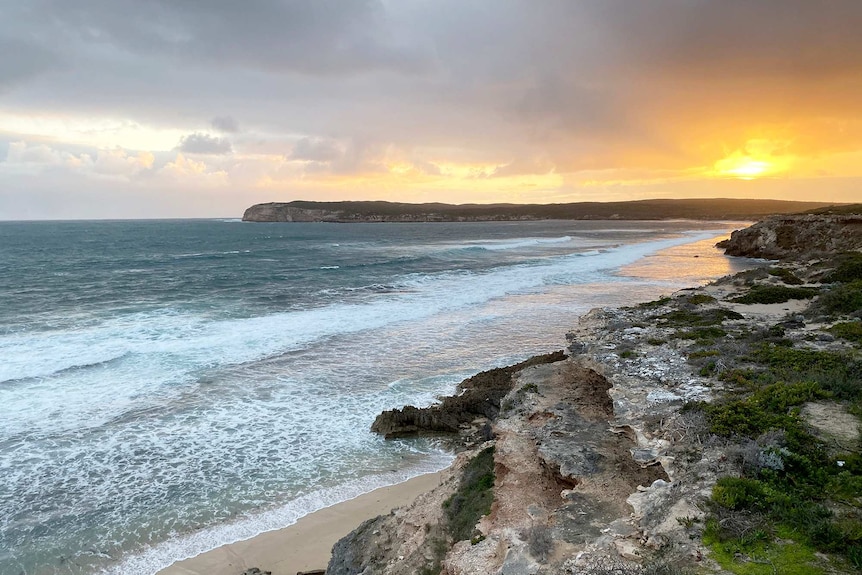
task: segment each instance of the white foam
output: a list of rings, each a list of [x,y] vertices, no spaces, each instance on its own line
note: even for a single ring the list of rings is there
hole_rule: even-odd
[[[41,378],[26,385],[0,385],[0,398],[7,409],[0,428],[11,430],[37,418],[47,431],[77,425],[98,425],[124,409],[144,387],[151,393],[160,388],[194,380],[201,368],[240,364],[304,348],[331,337],[376,329],[396,323],[418,321],[440,313],[475,306],[509,294],[526,293],[550,285],[585,283],[608,279],[602,271],[618,268],[658,250],[710,237],[715,232],[697,232],[664,239],[624,246],[585,257],[578,253],[537,262],[497,268],[482,273],[456,272],[405,275],[389,292],[372,291],[357,302],[332,303],[318,308],[239,319],[210,320],[204,316],[168,310],[120,317],[78,330],[0,336],[0,356],[9,359],[0,363],[0,381]],[[106,366],[110,373],[68,372],[71,367],[102,364],[118,360]],[[33,393],[32,385],[49,386],[64,398],[63,409],[57,412],[57,396]],[[113,401],[92,402],[93,395],[102,392]]]
[[[548,245],[567,244],[573,242],[572,236],[563,236],[561,237],[532,237],[501,240],[487,240],[465,243],[449,246],[450,249],[476,249],[490,251],[496,251],[515,250],[539,246]]]
[[[299,497],[283,506],[178,537],[146,549],[100,571],[101,575],[152,575],[178,561],[193,557],[226,544],[246,540],[265,532],[276,530],[295,524],[302,517],[319,510],[354,498],[379,488],[397,484],[419,475],[440,471],[452,463],[453,456],[439,453],[417,466],[381,475],[366,476],[352,483],[310,493]]]

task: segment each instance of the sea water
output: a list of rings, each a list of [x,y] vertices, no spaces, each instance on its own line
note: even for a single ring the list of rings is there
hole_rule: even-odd
[[[743,268],[748,262],[726,258],[712,245],[734,225],[696,222],[524,222],[406,224],[250,224],[234,221],[0,222],[0,574],[150,574],[178,559],[289,524],[305,514],[378,487],[447,466],[452,457],[431,440],[385,441],[368,431],[377,412],[406,404],[427,405],[475,372],[561,348],[578,315],[593,307],[633,304]]]

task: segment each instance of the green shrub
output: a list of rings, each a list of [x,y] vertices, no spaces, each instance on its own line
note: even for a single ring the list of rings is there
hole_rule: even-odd
[[[711,303],[717,301],[714,297],[704,294],[699,293],[691,296],[686,299],[689,304],[698,305],[706,303]]]
[[[862,280],[856,280],[851,282],[839,285],[830,289],[821,295],[819,302],[819,307],[829,314],[850,314],[862,310]]]
[[[711,432],[722,437],[744,436],[754,438],[769,430],[781,429],[793,433],[801,430],[798,415],[790,410],[804,403],[830,396],[817,383],[805,381],[791,384],[779,382],[760,387],[745,397],[717,403],[705,404],[703,408],[707,415]]]
[[[847,283],[859,280],[862,280],[862,253],[854,252],[850,252],[838,255],[835,259],[837,265],[835,269],[824,277],[823,281],[827,283],[834,283],[838,282]]]
[[[836,324],[827,330],[829,332],[836,337],[841,338],[856,343],[862,343],[862,322],[857,321]]]
[[[786,268],[770,268],[766,271],[772,276],[777,277],[784,283],[788,285],[800,285],[804,283],[800,278],[796,276],[793,272]]]
[[[767,304],[782,303],[791,300],[810,299],[814,297],[818,294],[818,290],[814,288],[794,288],[783,286],[761,285],[753,286],[746,294],[729,300],[735,303],[750,304]]]
[[[739,477],[721,477],[713,488],[712,497],[713,501],[731,510],[748,509],[757,509],[764,502],[766,495],[764,486],[760,481]]]
[[[654,309],[658,308],[671,302],[673,300],[669,297],[662,297],[657,300],[655,300],[648,302],[644,302],[637,305],[636,308],[645,310]]]
[[[734,311],[717,308],[693,311],[687,310],[676,310],[661,315],[656,318],[665,325],[673,327],[703,327],[719,325],[726,319],[743,319],[742,315]]]
[[[817,383],[823,391],[831,393],[836,399],[847,400],[862,400],[862,362],[852,354],[792,348],[786,345],[764,344],[755,350],[750,359],[771,368],[761,379],[770,378],[774,381],[780,379],[791,382],[808,381]]]
[[[454,541],[469,540],[479,519],[490,512],[491,505],[493,501],[494,469],[494,446],[482,451],[471,460],[464,469],[458,490],[448,499],[443,504],[447,530]]]

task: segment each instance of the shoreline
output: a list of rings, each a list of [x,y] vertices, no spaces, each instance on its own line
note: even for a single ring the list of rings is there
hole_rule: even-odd
[[[440,484],[443,470],[413,477],[403,482],[379,488],[350,499],[313,512],[298,519],[296,523],[277,530],[265,532],[245,540],[227,544],[173,564],[158,571],[156,575],[240,575],[244,570],[255,567],[265,571],[271,571],[273,575],[294,575],[298,572],[326,568],[334,543],[367,520],[413,502],[420,495],[429,491]]]

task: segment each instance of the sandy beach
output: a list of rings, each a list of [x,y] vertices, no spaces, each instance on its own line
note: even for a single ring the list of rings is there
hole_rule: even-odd
[[[247,568],[257,567],[274,575],[294,575],[298,572],[325,568],[329,560],[331,549],[335,542],[366,520],[412,502],[417,496],[430,490],[440,484],[440,472],[435,472],[419,476],[402,483],[378,489],[342,503],[319,510],[302,518],[295,524],[279,530],[267,532],[247,540],[225,545],[192,558],[180,561],[161,571],[157,575],[238,575]]]

